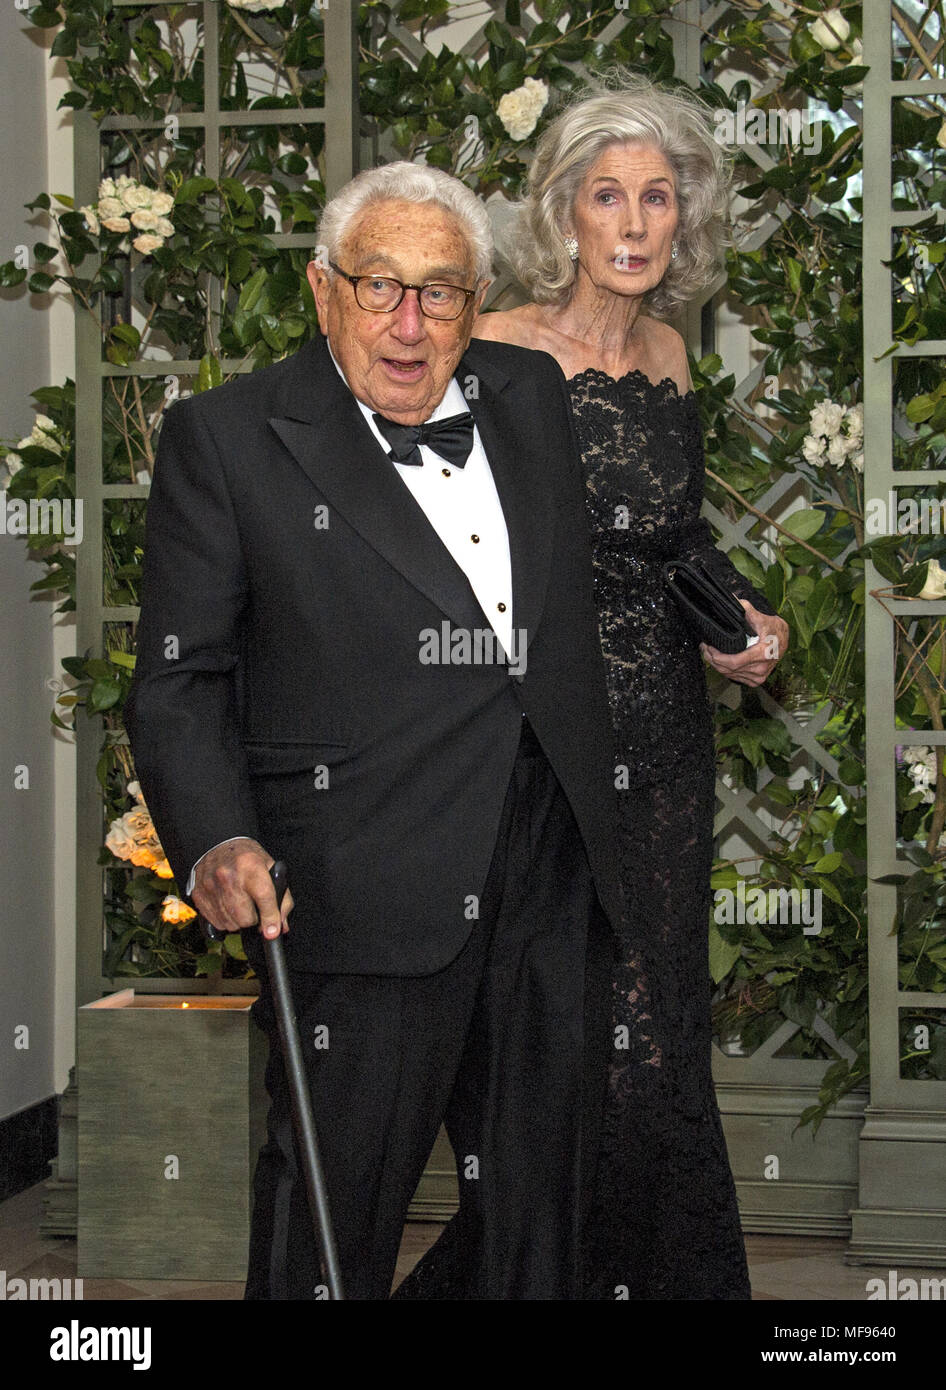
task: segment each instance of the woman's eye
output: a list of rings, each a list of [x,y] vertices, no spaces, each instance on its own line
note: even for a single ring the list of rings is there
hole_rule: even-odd
[[[655,200],[659,203],[665,203],[667,199],[665,194],[656,191],[648,194],[647,196],[648,200]]]

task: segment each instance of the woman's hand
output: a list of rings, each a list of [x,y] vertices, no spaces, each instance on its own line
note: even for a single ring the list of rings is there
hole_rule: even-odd
[[[727,655],[704,643],[700,643],[700,649],[707,663],[720,674],[736,682],[752,687],[760,685],[766,680],[777,662],[787,649],[790,631],[786,622],[780,617],[761,613],[746,600],[740,599],[750,624],[759,636],[759,641],[741,653]]]

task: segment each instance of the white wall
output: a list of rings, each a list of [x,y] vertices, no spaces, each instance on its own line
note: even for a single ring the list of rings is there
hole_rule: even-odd
[[[0,936],[0,1119],[49,1096],[55,1088],[54,1043],[56,940],[54,927],[55,823],[56,798],[54,742],[48,715],[53,696],[46,683],[56,674],[50,602],[30,599],[29,585],[43,574],[42,566],[28,560],[24,539],[3,534],[0,538],[0,599],[2,603],[3,658],[0,662],[0,846],[3,885]],[[27,26],[24,15],[10,4],[0,7],[0,50],[5,54],[0,96],[0,162],[6,171],[5,196],[0,206],[0,262],[12,259],[16,245],[31,244],[41,236],[21,205],[46,186],[45,52],[38,31]],[[18,291],[0,291],[5,366],[0,376],[0,435],[14,441],[31,428],[30,390],[49,383],[49,324],[41,300]],[[24,1024],[29,1029],[28,1048],[14,1046],[15,1030]],[[25,768],[29,788],[15,789],[15,768]]]

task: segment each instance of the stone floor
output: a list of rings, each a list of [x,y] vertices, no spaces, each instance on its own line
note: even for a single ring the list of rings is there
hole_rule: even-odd
[[[845,1240],[840,1238],[761,1235],[748,1235],[746,1241],[754,1301],[836,1300],[865,1301],[867,1279],[888,1276],[885,1268],[844,1264]],[[45,1236],[39,1233],[44,1185],[39,1184],[0,1204],[0,1273],[7,1277],[76,1279],[76,1241],[70,1238]],[[243,1283],[84,1279],[82,1291],[84,1300],[241,1300]],[[436,1237],[441,1227],[435,1223],[411,1222],[406,1226],[398,1263],[397,1281],[404,1277]],[[898,1277],[943,1277],[943,1270],[898,1267]]]

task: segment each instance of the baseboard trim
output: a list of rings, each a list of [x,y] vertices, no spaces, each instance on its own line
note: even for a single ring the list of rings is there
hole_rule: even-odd
[[[58,1149],[58,1120],[59,1098],[54,1095],[0,1120],[0,1201],[14,1196],[48,1177],[50,1161],[56,1157]]]

